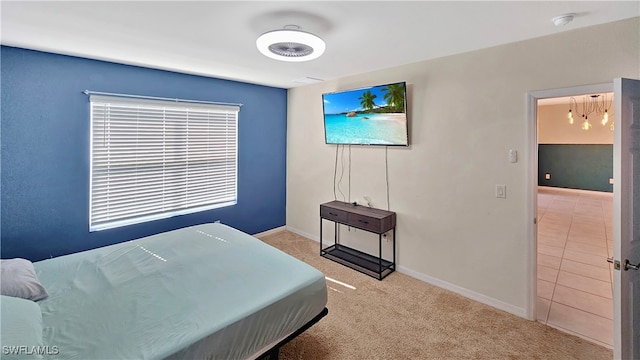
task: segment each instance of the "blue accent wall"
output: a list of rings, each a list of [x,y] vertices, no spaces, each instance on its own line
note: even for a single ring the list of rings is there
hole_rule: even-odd
[[[608,192],[613,192],[613,185],[609,183],[609,179],[613,177],[613,145],[601,144],[539,144],[538,149],[538,185],[543,186],[557,187]],[[550,180],[545,179],[545,173],[550,173]]]
[[[1,108],[0,146],[1,150],[1,258],[23,257],[35,261],[121,242],[183,227],[217,220],[251,234],[285,225],[286,175],[286,130],[287,90],[251,84],[106,62],[3,46],[0,50]],[[238,103],[244,104],[239,114],[238,185],[238,203],[234,206],[96,232],[89,233],[89,100],[81,91],[87,90],[172,98]]]

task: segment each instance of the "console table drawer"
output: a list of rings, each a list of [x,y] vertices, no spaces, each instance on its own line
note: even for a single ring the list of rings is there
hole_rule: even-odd
[[[325,218],[325,219],[341,223],[346,224],[348,220],[348,214],[346,211],[338,209],[326,207],[327,206],[320,206],[320,212],[321,218]]]
[[[381,219],[373,218],[368,216],[352,213],[348,213],[348,224],[355,227],[365,230],[372,231],[376,233],[381,233]]]

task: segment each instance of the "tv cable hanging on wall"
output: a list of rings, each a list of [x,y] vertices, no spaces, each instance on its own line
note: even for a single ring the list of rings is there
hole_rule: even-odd
[[[351,145],[349,145],[347,162],[348,166],[347,174],[348,178],[348,186],[347,197],[340,188],[340,185],[344,176],[345,166],[344,151],[345,145],[342,145],[342,151],[340,151],[340,145],[336,145],[336,149],[334,167],[333,188],[334,196],[334,200],[338,200],[337,192],[339,192],[342,196],[343,201],[351,203]],[[386,194],[387,210],[390,211],[390,193],[389,180],[388,157],[388,146],[385,146],[385,180]],[[339,153],[340,153],[340,157],[341,172],[339,180],[337,175],[338,171],[338,162]],[[363,197],[367,202],[367,206],[372,207],[371,200],[368,196]],[[358,203],[354,203],[354,205]]]

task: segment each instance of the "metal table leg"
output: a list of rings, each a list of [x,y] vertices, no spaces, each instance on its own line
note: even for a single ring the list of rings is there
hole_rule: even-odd
[[[320,253],[321,257],[323,253],[323,248],[322,244],[323,234],[322,228],[323,228],[322,218],[320,218],[320,240],[319,238],[320,245]]]
[[[378,280],[382,280],[382,234],[379,234],[379,257]]]

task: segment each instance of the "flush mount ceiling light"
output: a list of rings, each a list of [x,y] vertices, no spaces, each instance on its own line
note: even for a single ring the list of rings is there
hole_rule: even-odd
[[[567,13],[569,14],[564,14],[553,18],[552,21],[553,22],[555,26],[562,26],[566,25],[572,21],[573,21],[575,14],[571,13]]]
[[[261,53],[270,58],[283,61],[296,62],[306,61],[315,59],[322,55],[326,47],[325,42],[320,38],[313,34],[299,30],[299,27],[295,25],[287,25],[285,28],[268,32],[261,35],[256,41],[257,48]]]

